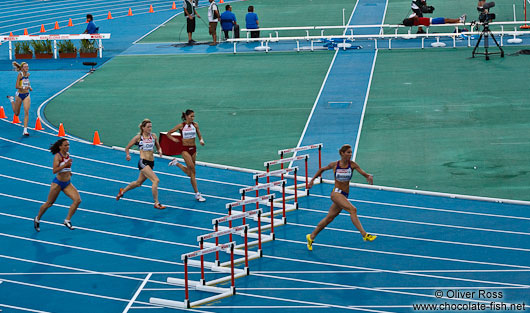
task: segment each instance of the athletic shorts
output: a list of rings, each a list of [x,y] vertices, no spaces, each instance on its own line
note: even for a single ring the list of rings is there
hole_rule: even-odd
[[[347,199],[349,195],[349,193],[345,192],[342,190],[338,188],[334,188],[333,191],[334,192],[344,195]]]
[[[187,152],[192,156],[196,154],[196,146],[183,146],[184,150],[182,150]]]
[[[217,22],[209,22],[209,34],[212,35],[216,34]]]
[[[22,94],[17,92],[16,96],[18,96],[22,101],[30,95],[29,93],[22,93]]]
[[[194,17],[191,19],[187,18],[187,32],[189,33],[193,33],[195,30],[196,25],[195,21],[195,17]]]
[[[138,167],[140,171],[147,166],[149,166],[152,168],[150,169],[154,169],[154,161],[147,161],[149,160],[140,159],[138,163]]]
[[[436,17],[438,18],[433,18],[431,19],[431,23],[432,25],[437,24],[445,24],[445,18],[441,17]]]
[[[64,190],[67,186],[71,184],[71,181],[69,180],[65,182],[66,181],[61,181],[56,178],[58,177],[55,177],[52,182],[53,183],[54,183],[60,186],[61,190]]]

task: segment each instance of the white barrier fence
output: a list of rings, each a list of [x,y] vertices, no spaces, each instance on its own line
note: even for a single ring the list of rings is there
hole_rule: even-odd
[[[53,41],[53,50],[54,58],[57,59],[57,40],[79,40],[83,39],[90,40],[98,40],[98,50],[99,58],[102,58],[103,45],[102,44],[102,39],[110,39],[111,35],[110,33],[104,33],[100,34],[62,34],[40,35],[28,35],[6,36],[0,36],[0,43],[5,42],[5,41],[9,42],[9,59],[12,60],[13,58],[13,50],[12,43],[20,41],[47,41],[45,40]]]

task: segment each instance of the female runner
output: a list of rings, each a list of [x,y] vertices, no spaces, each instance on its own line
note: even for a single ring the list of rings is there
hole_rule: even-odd
[[[364,241],[373,241],[377,236],[369,234],[364,230],[357,215],[357,209],[348,201],[349,187],[349,183],[352,177],[353,171],[356,170],[367,179],[368,184],[373,184],[373,175],[368,174],[361,169],[357,163],[351,161],[352,155],[352,149],[350,145],[343,145],[339,151],[341,158],[339,161],[331,163],[327,166],[319,169],[315,175],[311,180],[308,187],[312,187],[315,179],[321,175],[324,171],[333,169],[335,174],[335,184],[331,196],[332,204],[326,217],[321,220],[311,234],[306,234],[307,245],[308,249],[312,251],[312,244],[318,234],[344,209],[350,213],[350,217],[354,225],[359,231],[362,236]]]
[[[168,138],[178,143],[178,139],[174,138],[171,134],[176,131],[180,131],[182,136],[182,143],[184,147],[182,154],[184,161],[185,159],[186,167],[179,163],[176,158],[169,163],[170,166],[178,166],[184,173],[190,177],[191,184],[195,193],[195,199],[200,202],[207,201],[198,190],[196,179],[195,163],[196,161],[196,149],[195,138],[198,137],[201,145],[205,144],[199,129],[198,125],[194,120],[195,115],[193,110],[187,109],[181,116],[183,122],[175,126],[175,127],[168,131]]]
[[[17,90],[15,97],[11,96],[7,96],[11,103],[14,115],[19,116],[22,103],[24,107],[24,123],[23,136],[29,136],[27,129],[28,122],[29,118],[29,112],[31,101],[29,92],[33,90],[30,84],[29,77],[30,76],[28,63],[24,62],[20,64],[13,62],[13,66],[18,72],[15,87]]]
[[[159,179],[153,170],[154,166],[154,146],[162,157],[162,150],[157,139],[156,135],[152,133],[152,122],[148,119],[144,119],[139,126],[140,132],[135,136],[131,140],[125,148],[126,156],[126,160],[130,162],[131,158],[129,153],[129,149],[136,144],[139,146],[140,154],[140,159],[138,163],[138,168],[140,171],[138,179],[127,186],[123,189],[121,187],[116,198],[118,200],[128,191],[137,187],[140,187],[145,181],[147,179],[151,180],[152,184],[152,193],[154,201],[154,207],[158,209],[166,209],[158,200],[158,189]]]
[[[71,230],[73,230],[70,220],[76,211],[81,201],[79,193],[70,180],[72,175],[71,170],[72,160],[69,154],[69,143],[67,139],[61,138],[53,144],[50,148],[51,153],[54,154],[53,167],[53,173],[58,175],[52,181],[47,201],[41,206],[38,214],[34,220],[34,228],[38,233],[40,230],[40,219],[47,210],[47,209],[53,205],[59,194],[62,191],[70,198],[72,199],[72,203],[69,209],[68,215],[64,221],[64,225]]]

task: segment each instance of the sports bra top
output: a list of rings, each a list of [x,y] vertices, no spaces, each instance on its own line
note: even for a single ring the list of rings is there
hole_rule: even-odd
[[[335,171],[335,180],[341,182],[348,182],[352,179],[353,171],[351,167],[351,162],[348,162],[348,164],[347,168],[341,168],[340,165],[340,161],[337,161],[337,163]]]
[[[24,77],[24,73],[22,71],[20,72],[21,76],[19,86],[24,89],[29,89],[30,84],[29,77],[29,72],[26,77],[25,75]]]
[[[192,139],[196,138],[197,134],[196,128],[193,123],[189,124],[187,124],[185,123],[183,128],[181,132],[183,140],[184,139]]]
[[[64,164],[70,160],[70,157],[68,153],[65,158],[59,151],[60,159],[60,166],[64,165]],[[58,173],[71,172],[71,163],[65,167],[58,172]]]
[[[139,149],[143,151],[154,151],[154,144],[155,142],[151,133],[148,138],[144,138],[143,136],[140,137],[140,141],[138,143]]]

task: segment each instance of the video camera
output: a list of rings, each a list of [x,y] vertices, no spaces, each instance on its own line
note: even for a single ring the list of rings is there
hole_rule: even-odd
[[[420,10],[424,13],[433,13],[435,9],[433,6],[430,6],[424,5],[420,7]]]
[[[496,17],[494,13],[489,13],[489,9],[495,6],[495,2],[491,1],[493,2],[484,3],[482,7],[477,7],[477,9],[480,13],[479,17],[479,21],[482,23],[487,23],[495,19],[495,17]]]

